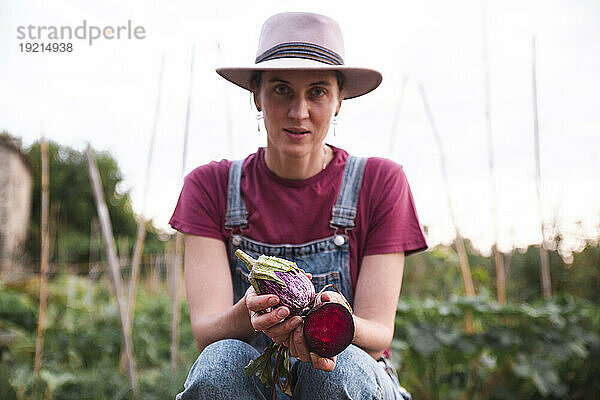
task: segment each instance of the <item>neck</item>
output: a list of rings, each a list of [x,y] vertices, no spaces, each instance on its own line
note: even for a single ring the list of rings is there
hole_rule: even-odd
[[[305,180],[317,174],[322,171],[333,157],[333,152],[328,146],[324,144],[318,150],[300,157],[289,157],[279,153],[274,149],[268,146],[265,149],[264,157],[267,168],[280,178],[294,180]]]

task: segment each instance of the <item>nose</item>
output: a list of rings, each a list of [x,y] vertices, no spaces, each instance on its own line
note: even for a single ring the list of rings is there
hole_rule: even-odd
[[[296,96],[291,103],[288,113],[288,117],[295,119],[305,119],[309,117],[309,110],[308,103],[307,99],[303,96]]]

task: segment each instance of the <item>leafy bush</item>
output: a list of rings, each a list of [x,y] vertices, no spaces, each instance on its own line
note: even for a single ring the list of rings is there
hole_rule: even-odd
[[[483,298],[454,298],[448,302],[404,300],[399,303],[393,347],[401,381],[418,399],[531,399],[546,398],[593,399],[600,391],[600,370],[597,361],[600,351],[600,308],[588,302],[568,296],[534,304],[511,304],[503,306]],[[469,313],[472,317],[475,329],[473,334],[464,333],[464,320]]]
[[[130,399],[131,395],[128,378],[118,371],[121,351],[121,335],[116,303],[106,281],[95,282],[76,276],[63,275],[51,281],[47,317],[47,326],[44,341],[44,355],[40,379],[36,379],[32,371],[34,354],[37,319],[37,304],[33,306],[34,296],[26,291],[0,290],[0,334],[10,325],[11,342],[5,347],[0,346],[2,361],[8,379],[0,379],[0,394],[12,389],[20,399]],[[140,289],[137,294],[136,309],[133,330],[133,338],[138,376],[138,398],[157,399],[172,398],[180,391],[188,371],[198,354],[191,331],[187,305],[182,301],[179,343],[180,357],[177,370],[173,372],[170,367],[171,303],[167,292],[151,293]],[[16,318],[19,312],[28,317]],[[10,382],[11,387],[6,387],[6,382]]]
[[[22,296],[22,294],[16,291],[10,290],[0,289],[0,320],[4,322],[8,322],[28,331],[35,330],[37,325],[37,310],[36,305],[26,297]]]
[[[401,383],[412,392],[415,399],[592,399],[600,390],[600,308],[592,303],[568,295],[551,300],[501,306],[486,297],[471,299],[450,296],[450,300],[404,298],[398,305],[395,336],[392,348]],[[127,376],[119,372],[121,337],[115,300],[106,281],[63,275],[51,281],[43,364],[39,380],[32,374],[37,318],[37,300],[34,284],[12,289],[0,288],[0,336],[1,342],[0,399],[131,399]],[[198,354],[191,331],[187,306],[181,302],[180,357],[176,372],[170,369],[170,300],[167,291],[148,292],[141,283],[137,296],[133,335],[139,398],[146,400],[173,398],[181,389],[188,371]],[[464,319],[470,314],[474,324],[474,334],[464,333]]]
[[[439,245],[427,251],[407,257],[403,287],[403,295],[421,298],[434,298],[438,300],[449,300],[451,296],[464,294],[463,286],[456,252],[453,247]],[[549,256],[553,295],[571,295],[587,299],[600,305],[600,246],[597,241],[589,240],[566,263],[557,250],[548,250]],[[506,293],[508,301],[519,302],[531,302],[541,297],[540,276],[540,263],[539,246],[531,245],[525,249],[517,250],[504,254],[506,278]],[[491,258],[481,255],[466,239],[465,243],[476,292],[481,295],[495,295],[496,291],[495,266]],[[560,246],[560,240],[552,245],[555,249]]]
[[[92,257],[104,257],[103,244],[99,238],[100,234],[98,229],[97,238],[92,237],[90,244],[90,234],[97,215],[86,159],[84,152],[50,141],[48,145],[50,208],[51,241],[53,244],[50,250],[50,262],[61,264],[80,264],[85,267]],[[127,249],[120,249],[120,253],[126,250],[127,254],[132,254],[136,236],[137,226],[136,216],[133,210],[129,192],[122,190],[123,177],[117,162],[109,152],[97,151],[95,155],[115,238],[127,238]],[[41,150],[39,142],[35,142],[27,149],[26,153],[32,163],[34,171],[32,198],[31,220],[29,224],[26,245],[26,249],[29,259],[38,261],[40,253],[41,199]],[[164,252],[165,244],[159,237],[166,235],[149,222],[145,244],[145,253]]]

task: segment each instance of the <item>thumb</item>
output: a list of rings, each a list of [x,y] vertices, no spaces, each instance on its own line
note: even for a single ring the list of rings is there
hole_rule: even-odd
[[[331,302],[332,300],[332,299],[329,293],[325,292],[323,292],[320,298],[321,302]]]
[[[310,351],[310,356],[313,366],[317,367],[321,361],[321,357],[316,354],[317,353],[311,352]]]
[[[329,372],[333,371],[335,368],[336,363],[335,359],[333,359],[322,357],[311,351],[310,355],[313,366],[317,369]]]

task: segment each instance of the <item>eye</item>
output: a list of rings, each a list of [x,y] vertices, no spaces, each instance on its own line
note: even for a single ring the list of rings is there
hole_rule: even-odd
[[[310,95],[313,97],[321,97],[325,95],[327,93],[326,90],[320,87],[315,87],[310,90]]]
[[[274,87],[274,92],[279,95],[284,95],[288,93],[289,91],[286,85],[278,85]]]

